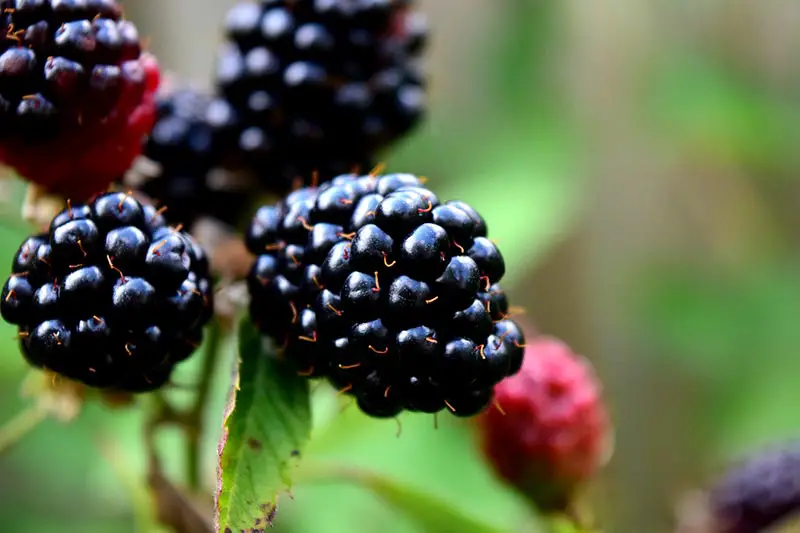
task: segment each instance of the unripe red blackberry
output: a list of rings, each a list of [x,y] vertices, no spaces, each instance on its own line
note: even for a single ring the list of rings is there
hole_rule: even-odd
[[[157,120],[145,144],[142,158],[147,164],[140,165],[148,174],[134,176],[136,180],[143,180],[139,188],[146,194],[168,208],[164,214],[170,222],[191,225],[198,217],[208,216],[233,225],[246,209],[250,193],[237,183],[224,182],[227,175],[221,168],[235,143],[236,113],[226,101],[191,89],[180,89],[161,96],[157,101]]]
[[[575,490],[592,476],[606,456],[610,430],[607,413],[601,398],[600,385],[587,361],[575,355],[565,343],[551,337],[539,336],[528,342],[522,367],[518,374],[503,381],[494,388],[498,409],[490,409],[478,419],[478,427],[485,455],[498,475],[544,509],[563,510],[568,506]]]
[[[43,186],[51,192],[82,200],[100,191],[125,171],[141,149],[141,140],[152,126],[154,117],[153,94],[158,84],[158,68],[152,56],[142,54],[136,26],[121,17],[121,9],[115,0],[2,0],[0,6],[4,14],[2,33],[5,37],[0,43],[0,160],[25,178]]]
[[[424,79],[417,61],[428,35],[424,15],[411,9],[413,2],[406,0],[325,0],[263,0],[259,2],[240,1],[229,12],[225,27],[229,41],[222,47],[217,68],[217,83],[244,120],[238,141],[243,160],[258,172],[266,186],[281,192],[298,175],[308,182],[314,171],[322,182],[342,173],[368,170],[376,152],[404,135],[420,120],[425,108]]]
[[[523,333],[506,315],[507,303],[497,283],[504,273],[504,260],[494,244],[486,238],[486,225],[476,211],[460,201],[441,204],[434,194],[423,187],[418,178],[407,173],[382,176],[340,176],[318,188],[299,189],[275,206],[261,207],[247,233],[247,247],[258,256],[249,277],[252,316],[263,332],[283,343],[287,356],[308,376],[328,376],[334,385],[356,396],[362,411],[376,417],[394,416],[404,409],[432,413],[447,407],[458,416],[473,416],[491,403],[493,385],[521,368]]]
[[[20,247],[12,263],[12,274],[5,283],[0,300],[0,312],[5,320],[19,327],[23,355],[31,365],[44,368],[90,386],[140,392],[157,388],[167,382],[174,365],[190,356],[202,338],[202,328],[211,316],[213,293],[205,253],[189,235],[167,226],[160,213],[123,193],[107,193],[86,204],[71,205],[53,219],[46,233],[28,238]]]

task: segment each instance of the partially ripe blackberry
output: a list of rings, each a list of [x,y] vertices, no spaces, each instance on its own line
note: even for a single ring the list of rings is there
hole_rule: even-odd
[[[363,412],[376,417],[392,417],[405,409],[433,414],[446,407],[459,416],[473,416],[491,403],[493,385],[520,370],[525,336],[508,316],[506,298],[497,283],[504,273],[504,260],[495,245],[486,238],[486,224],[477,212],[462,202],[441,203],[413,174],[395,174],[383,176],[342,175],[318,188],[300,188],[275,206],[263,206],[252,221],[246,237],[248,249],[257,256],[249,277],[252,316],[262,331],[284,345],[287,356],[305,376],[327,376],[336,387],[355,395]]]
[[[256,169],[267,187],[281,191],[298,176],[308,182],[315,171],[322,182],[345,172],[368,171],[376,152],[406,134],[420,120],[425,110],[424,78],[417,61],[428,37],[425,17],[413,9],[413,0],[264,0],[259,2],[240,1],[230,10],[226,22],[227,42],[220,51],[216,77],[219,88],[239,111],[243,121],[239,137],[239,146],[244,162]]]
[[[220,170],[225,158],[235,144],[235,127],[237,118],[234,110],[226,101],[191,89],[182,89],[161,96],[157,102],[158,119],[144,146],[143,155],[150,164],[141,166],[152,170],[152,174],[145,176],[140,189],[150,197],[156,199],[168,208],[164,214],[170,222],[190,225],[200,216],[212,217],[227,223],[235,223],[246,208],[249,192],[235,183],[219,183],[228,175]]]
[[[709,490],[709,509],[714,533],[757,533],[770,530],[800,512],[800,442],[794,441],[770,447],[755,453],[730,470]]]
[[[121,9],[115,0],[1,0],[3,37],[0,41],[0,162],[12,167],[25,178],[41,185],[52,192],[82,200],[101,190],[125,171],[141,149],[141,139],[152,126],[154,115],[153,94],[158,84],[158,68],[152,56],[142,54],[140,40],[135,25],[122,18]]]
[[[202,339],[202,328],[211,316],[213,294],[206,255],[190,235],[168,226],[159,212],[123,193],[106,193],[87,204],[70,205],[53,219],[46,233],[28,238],[20,247],[12,263],[12,274],[5,283],[0,298],[0,312],[6,321],[18,325],[23,355],[31,365],[47,369],[92,387],[113,388],[134,392],[152,390],[166,383],[175,364],[189,357]]]
[[[490,409],[476,420],[484,454],[498,475],[541,508],[548,510],[564,510],[568,508],[577,489],[594,475],[608,455],[611,429],[606,408],[601,395],[601,386],[588,362],[575,354],[565,343],[552,337],[538,336],[528,342],[522,367],[516,375],[499,383],[495,388],[498,409]],[[514,336],[516,332],[508,321],[501,321],[502,327],[495,334]]]

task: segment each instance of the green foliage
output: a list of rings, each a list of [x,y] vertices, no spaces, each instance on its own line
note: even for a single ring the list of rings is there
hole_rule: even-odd
[[[405,516],[415,525],[418,530],[430,533],[448,533],[454,531],[468,531],[474,533],[508,533],[504,529],[495,525],[494,521],[459,508],[433,494],[403,483],[384,475],[362,469],[348,467],[316,468],[307,469],[303,480],[307,482],[332,481],[336,483],[352,483],[370,491],[395,511]]]
[[[694,414],[696,427],[712,445],[710,451],[714,457],[736,455],[764,441],[796,434],[796,416],[784,407],[800,403],[800,391],[790,377],[800,373],[800,360],[796,356],[800,335],[796,318],[800,309],[800,280],[793,262],[777,263],[757,263],[749,270],[723,277],[714,271],[659,271],[647,284],[641,313],[648,336],[662,355],[671,357],[693,375],[703,380],[705,401]]]
[[[704,160],[734,161],[764,175],[760,177],[782,176],[787,157],[792,157],[794,147],[800,140],[796,126],[800,113],[796,103],[733,71],[711,57],[705,56],[674,54],[665,63],[654,66],[654,80],[644,101],[647,108],[645,116],[653,118],[656,125],[671,138]]]
[[[262,528],[273,521],[279,494],[291,488],[294,464],[304,451],[311,432],[311,420],[308,381],[298,375],[288,363],[278,359],[274,346],[262,338],[249,319],[243,319],[239,327],[240,365],[231,390],[223,435],[220,445],[220,467],[217,491],[217,525],[220,532],[247,530]]]

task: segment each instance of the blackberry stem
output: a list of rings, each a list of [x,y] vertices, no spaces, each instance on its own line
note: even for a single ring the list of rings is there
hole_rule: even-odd
[[[218,320],[212,319],[207,328],[205,347],[202,355],[203,363],[196,397],[192,407],[188,412],[186,429],[187,445],[186,451],[188,486],[192,492],[199,492],[201,488],[202,467],[201,444],[205,423],[204,416],[207,402],[209,397],[214,371],[218,361],[222,338],[222,329]]]
[[[5,453],[22,438],[29,433],[45,420],[49,417],[50,412],[45,406],[38,402],[24,409],[3,425],[0,429],[0,454]]]

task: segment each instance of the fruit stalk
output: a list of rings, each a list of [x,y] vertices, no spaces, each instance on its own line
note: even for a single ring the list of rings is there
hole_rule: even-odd
[[[23,410],[3,425],[0,429],[0,454],[7,452],[12,446],[38,426],[42,422],[48,418],[49,414],[49,410],[40,401]]]

